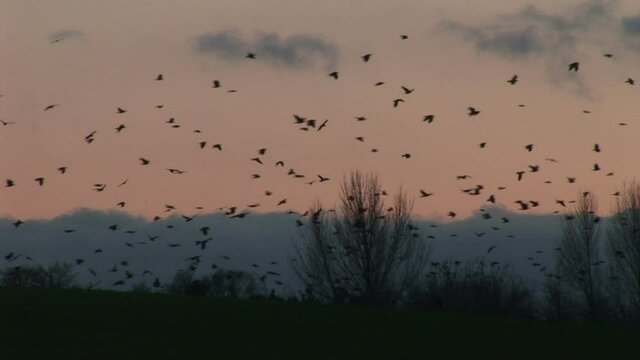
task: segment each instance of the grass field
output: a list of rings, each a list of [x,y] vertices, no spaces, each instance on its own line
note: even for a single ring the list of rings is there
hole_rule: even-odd
[[[607,327],[579,324],[556,324],[510,318],[311,304],[291,304],[269,301],[236,301],[194,297],[87,290],[59,290],[24,288],[0,288],[0,359],[94,359],[98,358],[121,359],[135,358],[140,359],[166,358],[173,359],[207,358],[234,359],[296,358],[301,359],[432,359],[453,358],[480,359],[484,358],[535,359],[564,358],[634,359],[640,356],[640,328]]]

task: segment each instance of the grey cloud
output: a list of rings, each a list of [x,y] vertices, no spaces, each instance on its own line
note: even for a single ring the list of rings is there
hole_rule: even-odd
[[[622,18],[621,24],[622,34],[625,44],[626,45],[633,50],[640,51],[640,15],[637,16]]]
[[[72,38],[81,37],[85,35],[83,31],[75,29],[62,29],[51,33],[47,38],[51,41],[57,41],[64,40]]]
[[[196,40],[196,49],[199,54],[211,54],[230,61],[241,61],[248,52],[254,52],[259,60],[264,60],[273,65],[293,69],[302,69],[317,66],[321,66],[328,69],[333,69],[338,63],[338,50],[336,45],[317,37],[306,35],[295,35],[284,38],[275,33],[261,34],[254,40],[248,40],[236,31],[225,31],[217,33],[200,35]]]
[[[107,212],[92,210],[80,210],[49,220],[29,220],[19,228],[13,228],[11,219],[0,219],[0,267],[29,263],[23,256],[9,265],[2,256],[11,252],[28,255],[41,264],[48,264],[57,260],[71,262],[80,257],[87,261],[76,268],[81,284],[101,281],[100,287],[107,288],[122,277],[125,269],[136,275],[126,285],[133,285],[145,279],[149,285],[156,276],[164,283],[170,281],[177,270],[187,266],[186,258],[202,254],[201,272],[211,272],[211,264],[254,272],[261,276],[267,269],[281,273],[286,288],[281,291],[296,291],[299,285],[288,263],[288,258],[294,254],[293,247],[300,235],[293,216],[285,213],[251,214],[245,219],[229,219],[221,213],[200,215],[187,223],[178,214],[153,222],[121,212]],[[554,241],[559,232],[559,217],[551,215],[526,215],[513,213],[503,208],[489,207],[484,210],[494,216],[489,221],[478,215],[467,219],[446,224],[418,219],[414,221],[423,236],[433,236],[433,262],[452,258],[462,260],[483,256],[490,260],[513,264],[517,271],[533,281],[541,280],[542,274],[527,261],[526,257],[535,256],[535,261],[552,268]],[[194,242],[209,236],[214,238],[203,252]],[[130,263],[117,274],[108,270],[124,259]],[[211,233],[205,237],[198,229],[209,225]],[[153,277],[142,277],[143,270],[153,271]],[[504,216],[512,221],[503,225],[499,219]],[[485,251],[492,245],[497,245],[490,255]],[[88,268],[97,271],[97,278],[90,275]],[[118,224],[117,232],[107,229],[114,224]],[[148,239],[148,235],[160,237],[153,241]],[[72,233],[65,233],[64,229],[77,229]],[[268,286],[276,287],[271,278]],[[181,247],[168,247],[178,242]],[[94,254],[99,247],[104,253]],[[491,226],[499,226],[500,230],[494,230]],[[229,256],[231,260],[225,260],[222,255]],[[539,250],[543,250],[544,254],[535,254]],[[269,265],[274,260],[278,265]],[[255,262],[260,268],[252,267]],[[134,234],[126,234],[129,229]]]
[[[623,30],[625,34],[633,35],[637,35],[640,36],[640,15],[636,16],[623,18],[621,23],[622,25]]]
[[[540,55],[557,57],[575,51],[578,45],[585,42],[601,42],[602,31],[610,33],[615,25],[615,18],[616,2],[595,0],[586,2],[575,7],[565,15],[552,14],[539,9],[534,6],[529,6],[518,12],[497,17],[488,24],[475,26],[463,24],[452,21],[444,22],[441,27],[450,32],[460,35],[479,50],[511,58],[521,58]]]

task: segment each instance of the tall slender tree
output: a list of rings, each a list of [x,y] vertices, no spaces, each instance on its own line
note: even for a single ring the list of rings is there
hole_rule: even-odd
[[[384,200],[385,195],[375,174],[365,174],[354,170],[342,183],[338,209],[325,210],[318,201],[310,208],[308,218],[302,229],[301,243],[296,245],[297,258],[292,262],[293,268],[308,290],[309,295],[321,300],[336,302],[355,302],[371,304],[395,304],[405,299],[417,286],[425,271],[430,250],[429,243],[420,238],[411,222],[412,203],[401,189],[393,198],[391,206],[387,207]]]
[[[597,207],[595,198],[590,192],[580,194],[577,203],[569,214],[565,215],[562,225],[562,236],[560,240],[561,251],[558,257],[557,270],[565,281],[578,292],[586,307],[587,316],[592,320],[597,321],[602,312],[603,301],[601,283],[601,270],[603,261],[600,256],[602,245],[599,229],[600,219],[596,214]]]

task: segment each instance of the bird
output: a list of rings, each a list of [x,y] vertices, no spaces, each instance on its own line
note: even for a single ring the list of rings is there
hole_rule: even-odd
[[[44,109],[45,112],[55,108],[56,107],[60,105],[57,104],[53,104],[46,106]]]
[[[218,80],[213,80],[212,83],[213,83],[212,88],[220,88],[221,86],[221,82]]]
[[[328,120],[329,119],[325,119],[317,129],[317,131],[319,131],[323,129],[323,128],[327,126]]]
[[[334,78],[336,81],[339,77],[339,73],[336,71],[334,71],[330,73],[329,72],[328,76]]]
[[[123,114],[127,112],[127,110],[120,107],[117,107],[117,111],[115,111],[119,114]]]
[[[489,253],[495,249],[496,247],[496,245],[494,245],[490,246],[487,250],[487,253]]]
[[[406,154],[403,154],[400,156],[406,159],[410,159],[411,158],[411,154],[409,153],[404,153]]]
[[[528,144],[524,146],[527,151],[530,152],[533,150],[534,144]]]
[[[595,143],[592,150],[595,152],[599,152],[597,153],[601,152],[601,150],[600,145],[596,143],[596,145]]]
[[[319,182],[323,182],[331,180],[327,177],[324,177],[320,175],[317,175],[319,179]]]
[[[155,79],[156,81],[160,81],[164,79],[164,78],[163,74],[158,74]]]
[[[39,186],[43,186],[44,184],[44,182],[45,178],[43,177],[38,177],[33,180],[37,182]]]
[[[14,187],[15,185],[15,181],[11,179],[6,179],[5,182],[5,187]]]
[[[140,157],[139,160],[141,165],[148,165],[150,164],[150,160],[146,159],[147,158]]]
[[[364,63],[367,63],[371,58],[372,54],[370,53],[364,55],[362,55],[361,58]]]
[[[222,144],[215,144],[211,147],[214,149],[219,149],[217,150],[222,151]]]
[[[397,108],[400,102],[404,102],[404,100],[400,98],[396,98],[398,99],[393,100],[393,107],[396,108]]]
[[[568,71],[572,71],[576,72],[578,71],[580,66],[579,62],[573,62],[568,65]]]
[[[427,115],[426,114],[423,118],[423,122],[425,122],[425,121],[429,123],[432,123],[434,121],[435,117],[435,115],[431,114]]]
[[[253,52],[248,52],[246,56],[245,57],[245,58],[252,59],[256,59],[256,54],[252,53]]]
[[[0,119],[0,123],[4,126],[8,126],[9,125],[15,124],[15,122],[7,121],[3,121],[5,120]]]
[[[405,34],[402,34],[401,36],[400,34],[400,38],[403,40],[405,40],[409,38],[409,36]]]
[[[474,107],[468,107],[468,116],[470,117],[479,115],[481,112],[482,111],[478,110]]]
[[[412,93],[416,89],[410,89],[404,86],[401,86],[401,87],[405,94],[407,94],[407,95]]]
[[[508,83],[512,85],[515,85],[518,81],[518,75],[513,75],[511,79],[507,80]]]
[[[630,78],[629,78],[624,82],[630,85],[635,85],[635,83],[634,79]]]
[[[430,193],[425,191],[421,189],[419,190],[420,194],[420,197],[428,197],[433,195],[433,193]]]

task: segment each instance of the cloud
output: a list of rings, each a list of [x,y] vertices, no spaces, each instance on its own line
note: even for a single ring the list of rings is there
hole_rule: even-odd
[[[107,288],[116,281],[122,279],[124,270],[128,270],[135,275],[126,286],[145,280],[149,285],[157,276],[163,283],[170,282],[177,270],[185,268],[189,263],[184,260],[190,256],[203,255],[199,271],[203,273],[211,271],[212,265],[249,271],[261,275],[268,270],[279,272],[287,291],[295,291],[300,286],[287,260],[295,253],[293,247],[300,235],[293,216],[285,213],[251,214],[245,219],[229,219],[220,213],[199,215],[188,223],[177,214],[158,221],[150,221],[121,212],[112,211],[80,210],[49,220],[28,220],[20,228],[13,228],[12,219],[0,219],[0,231],[3,235],[0,244],[0,271],[3,267],[30,263],[24,256],[8,264],[2,256],[11,252],[30,256],[36,263],[47,264],[57,261],[73,262],[79,258],[86,259],[85,263],[76,267],[80,284],[101,282],[100,287]],[[424,237],[432,235],[434,250],[432,260],[458,259],[462,260],[484,256],[489,260],[512,264],[519,273],[534,281],[541,280],[543,274],[526,259],[533,256],[535,261],[552,268],[554,242],[559,233],[559,217],[554,215],[531,215],[517,214],[500,207],[487,207],[484,212],[493,215],[490,220],[483,219],[479,213],[470,218],[446,224],[417,219],[412,222]],[[213,238],[204,251],[194,243],[209,236]],[[115,274],[109,270],[122,261],[127,261],[128,265]],[[205,236],[198,230],[204,226],[210,227],[210,233]],[[512,220],[506,225],[500,221],[503,216]],[[153,277],[142,275],[145,270],[153,271]],[[489,255],[486,250],[494,244],[495,248]],[[118,225],[116,232],[108,229],[114,224]],[[95,277],[90,274],[89,267],[97,273]],[[271,278],[268,286],[276,287]],[[159,236],[151,241],[147,236]],[[102,253],[93,253],[97,249],[102,249]],[[73,233],[65,233],[70,229],[75,229]],[[169,244],[181,244],[171,248]],[[274,260],[278,265],[271,265]]]
[[[489,24],[473,26],[453,21],[448,21],[441,24],[442,29],[461,36],[476,47],[479,51],[491,53],[504,57],[516,59],[541,55],[546,56],[562,56],[577,51],[578,47],[583,44],[604,43],[606,35],[613,33],[616,25],[615,11],[617,6],[615,1],[593,0],[577,5],[565,14],[555,14],[541,10],[532,5],[514,13],[495,17]]]
[[[626,17],[622,19],[621,24],[622,35],[626,45],[636,51],[640,51],[640,15],[630,17]]]
[[[86,34],[83,31],[75,29],[62,29],[51,33],[47,38],[51,41],[59,41],[66,40],[72,38],[82,37]]]
[[[255,53],[259,60],[263,59],[272,65],[292,69],[304,69],[316,66],[321,66],[328,69],[334,69],[338,61],[338,51],[336,45],[317,37],[306,35],[294,35],[283,39],[276,33],[261,34],[254,40],[248,40],[236,31],[229,30],[213,34],[203,34],[196,38],[196,52],[202,55],[211,54],[229,61],[240,61],[250,52]]]

